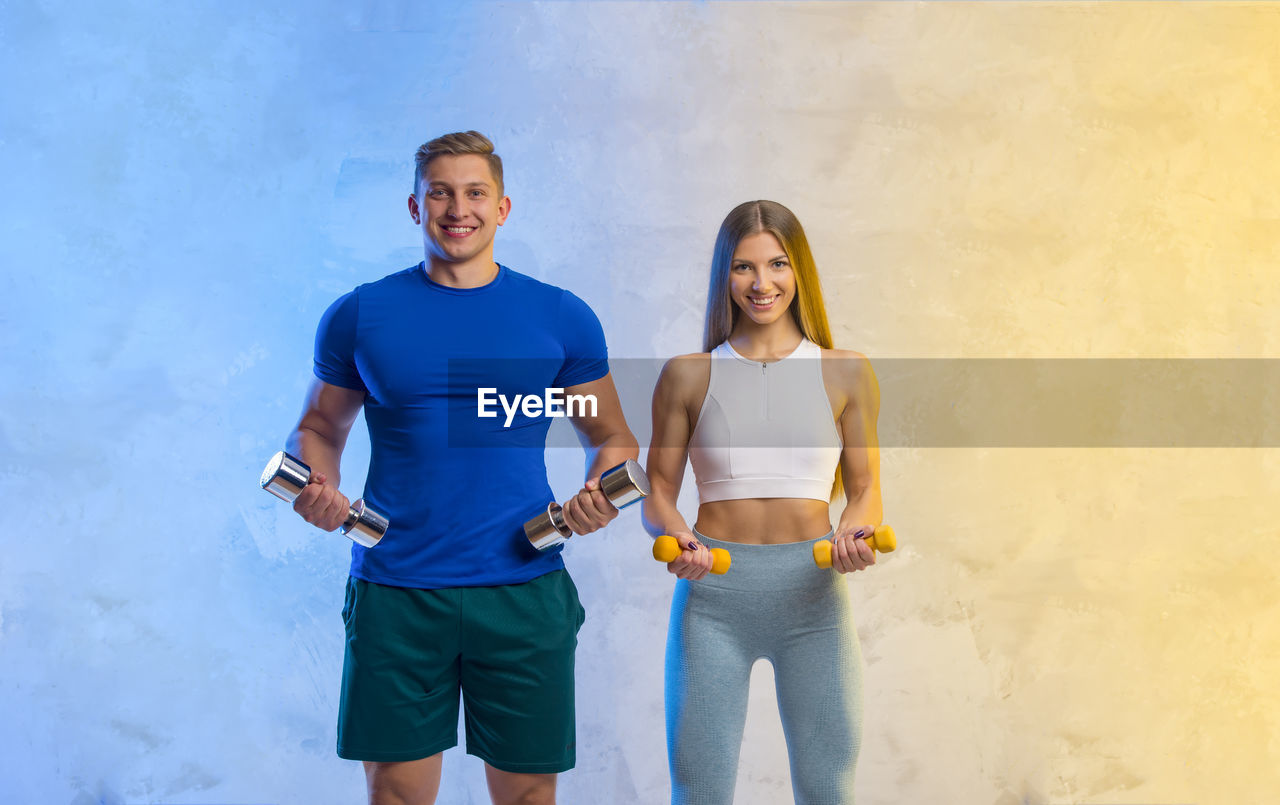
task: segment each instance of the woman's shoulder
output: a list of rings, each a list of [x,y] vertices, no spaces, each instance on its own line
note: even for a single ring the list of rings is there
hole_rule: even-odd
[[[699,390],[704,394],[709,383],[710,371],[710,355],[706,353],[691,353],[672,357],[665,362],[659,375],[655,392],[660,395],[668,395],[681,398],[695,395]]]
[[[865,389],[875,385],[875,375],[868,357],[862,353],[854,350],[822,348],[821,355],[824,376],[834,380],[840,386],[849,390]]]
[[[819,347],[823,358],[852,359],[867,360],[866,355],[857,351],[853,350],[834,348],[827,348]]]
[[[820,348],[821,358],[826,363],[845,365],[853,369],[870,369],[870,361],[866,355],[854,350]]]
[[[699,352],[673,356],[664,363],[661,372],[662,378],[669,378],[673,383],[688,380],[695,380],[709,373],[710,365],[710,354],[705,352]]]

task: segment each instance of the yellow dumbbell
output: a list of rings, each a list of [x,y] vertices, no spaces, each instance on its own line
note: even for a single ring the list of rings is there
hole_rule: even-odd
[[[663,535],[656,538],[653,545],[653,555],[656,560],[666,563],[673,561],[682,554],[682,550],[676,538],[668,535]],[[714,547],[711,551],[713,558],[713,564],[710,572],[717,575],[721,575],[727,572],[731,563],[731,557],[727,550]]]
[[[875,532],[864,540],[873,550],[887,553],[895,550],[897,546],[894,530],[889,526],[882,525],[877,527]],[[828,538],[814,543],[813,550],[813,558],[819,568],[830,568],[832,564],[832,553],[833,543]]]

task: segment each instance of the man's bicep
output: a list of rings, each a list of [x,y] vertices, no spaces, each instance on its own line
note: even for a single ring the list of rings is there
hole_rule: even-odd
[[[575,428],[591,446],[598,446],[614,436],[624,434],[631,436],[614,382],[609,373],[598,379],[564,388],[568,417]]]
[[[308,390],[303,413],[298,425],[298,430],[310,430],[335,444],[344,443],[367,394],[363,391],[330,384],[317,378],[313,380]]]

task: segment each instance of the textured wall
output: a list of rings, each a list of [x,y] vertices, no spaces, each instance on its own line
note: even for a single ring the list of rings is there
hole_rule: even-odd
[[[36,2],[6,5],[0,28],[0,232],[0,493],[9,516],[0,566],[0,801],[20,803],[331,803],[360,801],[361,771],[333,754],[346,541],[311,530],[254,485],[262,464],[295,421],[309,375],[310,336],[324,306],[354,285],[418,261],[421,249],[404,209],[414,147],[433,134],[466,127],[489,132],[505,157],[514,209],[496,254],[517,269],[573,288],[601,314],[615,357],[653,358],[697,348],[710,244],[723,213],[744,198],[776,198],[800,214],[815,247],[839,344],[879,357],[1274,358],[1280,350],[1280,6],[1264,4],[482,3],[449,8],[406,2],[208,6],[198,9]],[[1269,803],[1280,797],[1280,614],[1274,596],[1280,467],[1275,449],[898,447],[883,454],[886,519],[897,526],[903,549],[852,582],[867,665],[866,731],[857,792],[861,803]],[[667,796],[660,661],[671,580],[653,563],[632,512],[602,535],[573,542],[567,556],[589,611],[579,654],[579,767],[562,778],[563,802],[659,803]],[[758,667],[737,800],[748,805],[790,801],[785,757],[766,668]],[[477,761],[450,751],[441,802],[486,802]],[[579,480],[580,453],[551,453],[554,487],[567,495]],[[349,486],[362,476],[368,445],[358,429],[343,465]]]

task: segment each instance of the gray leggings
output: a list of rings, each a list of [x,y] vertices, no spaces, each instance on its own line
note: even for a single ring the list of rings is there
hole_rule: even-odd
[[[747,708],[750,671],[755,660],[766,657],[773,665],[779,709],[787,745],[795,805],[850,805],[853,801],[853,780],[861,733],[861,659],[845,577],[832,569],[818,569],[812,561],[812,541],[780,545],[742,545],[696,535],[707,547],[729,549],[733,560],[729,573],[696,581],[678,580],[673,598],[667,647],[665,679],[667,736],[673,805],[731,805]]]

